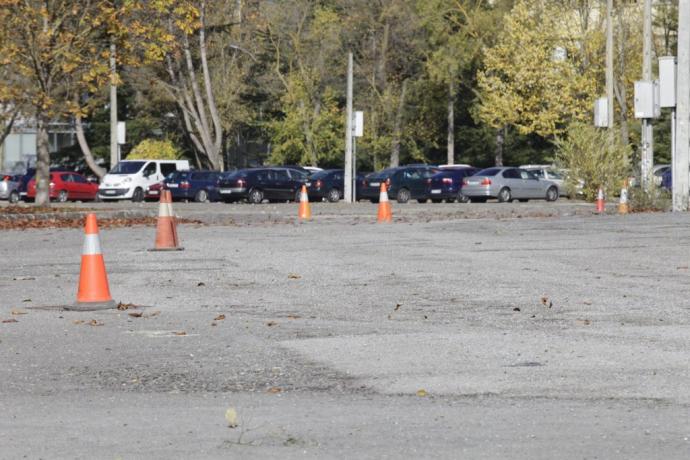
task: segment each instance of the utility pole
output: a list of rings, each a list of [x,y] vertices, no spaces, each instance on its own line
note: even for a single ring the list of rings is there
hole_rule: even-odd
[[[110,54],[109,61],[110,67],[110,168],[113,168],[119,160],[118,129],[117,85],[116,84],[117,73],[116,60],[116,44],[111,41],[110,46]]]
[[[607,108],[607,126],[611,133],[614,127],[614,82],[613,65],[614,67],[613,45],[613,0],[607,0],[606,33],[606,86]]]
[[[641,180],[644,191],[650,191],[651,187],[651,172],[653,165],[654,158],[653,135],[653,127],[650,118],[643,118],[641,132]],[[645,81],[652,81],[652,0],[644,0],[643,35],[643,58],[642,79]]]
[[[353,118],[353,56],[351,52],[348,55],[347,91],[346,125],[345,154],[344,177],[344,201],[348,203],[353,203],[352,185],[353,153]]]
[[[678,46],[677,69],[676,102],[677,127],[676,132],[676,153],[672,167],[673,211],[688,211],[690,180],[689,172],[690,168],[690,32],[690,0],[679,0],[678,23]]]

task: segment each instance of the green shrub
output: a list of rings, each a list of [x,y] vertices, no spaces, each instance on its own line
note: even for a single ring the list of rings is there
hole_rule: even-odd
[[[180,156],[180,152],[174,144],[169,140],[145,139],[136,146],[132,150],[127,156],[127,159],[147,159],[170,160],[178,159]]]
[[[556,164],[560,167],[567,170],[566,186],[569,193],[573,195],[579,180],[584,181],[584,187],[582,191],[586,200],[595,200],[600,186],[607,196],[613,196],[619,192],[624,180],[629,177],[630,169],[629,159],[631,155],[630,146],[622,144],[618,133],[595,127],[591,125],[577,122],[570,125],[564,137],[560,137],[555,140],[556,150]]]
[[[670,211],[672,207],[672,198],[670,193],[666,189],[654,187],[648,192],[639,187],[630,188],[629,200],[629,204],[631,211],[636,212],[664,211]]]

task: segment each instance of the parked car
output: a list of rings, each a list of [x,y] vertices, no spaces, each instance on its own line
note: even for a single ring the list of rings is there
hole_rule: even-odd
[[[652,173],[653,177],[653,181],[656,186],[661,186],[663,179],[664,174],[668,171],[671,171],[671,165],[666,164],[664,165],[657,165],[653,167]]]
[[[567,186],[566,188],[564,174],[557,170],[551,165],[522,165],[520,168],[530,172],[536,176],[541,180],[547,180],[553,182],[558,186],[559,196],[568,196]]]
[[[190,169],[188,160],[123,160],[110,170],[103,179],[99,188],[99,198],[109,200],[130,199],[134,202],[144,201],[146,191],[150,186],[161,181],[172,172]]]
[[[220,199],[227,202],[246,200],[250,203],[259,204],[264,200],[275,201],[283,201],[290,200],[299,201],[300,197],[301,186],[306,184],[306,179],[301,172],[291,168],[280,167],[243,169],[222,176],[218,183],[218,191]]]
[[[1,178],[0,183],[0,199],[7,200],[11,203],[17,203],[20,198],[19,191],[20,183],[22,175],[12,175],[6,174],[4,175],[0,175]]]
[[[544,199],[548,201],[555,201],[559,198],[558,187],[554,182],[547,180],[541,180],[530,172],[523,169],[512,167],[495,167],[482,170],[474,175],[463,180],[463,195],[469,197],[472,202],[484,202],[489,198],[497,198],[499,202],[509,202],[516,199],[524,203],[530,199]]]
[[[344,197],[344,170],[340,169],[332,169],[330,170],[324,170],[313,173],[307,184],[308,193],[310,200],[322,201],[324,198],[330,202],[337,202]],[[356,196],[359,196],[363,175],[358,173],[356,183]]]
[[[98,192],[98,184],[89,182],[86,177],[79,173],[61,171],[63,172],[51,172],[50,176],[49,195],[50,199],[60,202],[65,202],[69,200],[97,200]],[[35,199],[36,193],[36,183],[35,178],[29,181],[27,189],[27,198],[31,199]]]
[[[161,191],[162,190],[166,189],[163,182],[159,182],[148,187],[147,191],[145,193],[145,201],[156,201],[160,199]]]
[[[463,167],[446,167],[441,169],[441,171],[435,174],[427,180],[426,193],[426,197],[434,203],[439,203],[444,200],[448,202],[466,202],[470,200],[462,194],[463,178],[471,176],[480,169],[477,168],[465,166]]]
[[[437,167],[423,165],[419,165],[390,168],[377,172],[366,175],[358,197],[368,199],[373,202],[379,202],[380,186],[383,181],[387,184],[389,199],[395,199],[400,203],[405,203],[412,199],[416,199],[421,203],[426,202],[426,187],[428,179],[440,171]]]
[[[220,173],[216,171],[207,171],[199,170],[197,171],[177,171],[170,174],[163,180],[163,187],[170,190],[173,200],[189,200],[193,199],[195,202],[218,201],[218,192],[217,185],[220,177]]]

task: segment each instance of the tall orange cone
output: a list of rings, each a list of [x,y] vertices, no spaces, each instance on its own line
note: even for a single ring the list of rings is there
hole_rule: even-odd
[[[377,221],[380,223],[388,223],[392,222],[392,211],[390,202],[388,197],[387,188],[385,182],[381,182],[378,212]]]
[[[596,205],[596,212],[599,213],[604,213],[605,209],[605,203],[603,189],[599,187],[597,196]]]
[[[619,203],[618,210],[619,214],[626,214],[629,212],[628,197],[628,183],[626,179],[621,190]]]
[[[155,247],[149,251],[170,251],[183,250],[184,248],[180,246],[176,225],[176,220],[172,208],[172,193],[168,190],[161,190],[159,209],[159,215],[157,221],[157,230],[155,243]]]
[[[68,309],[86,311],[116,308],[116,304],[111,297],[103,256],[101,250],[98,226],[95,214],[91,213],[86,216],[85,229],[85,238],[82,251],[81,266],[77,299],[77,303],[73,306],[68,307]]]
[[[302,185],[300,196],[300,201],[298,213],[299,220],[310,220],[312,216],[311,211],[306,185]]]

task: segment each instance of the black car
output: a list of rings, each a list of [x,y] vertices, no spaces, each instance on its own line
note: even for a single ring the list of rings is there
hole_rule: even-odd
[[[220,173],[216,171],[195,170],[193,171],[176,171],[169,174],[164,180],[164,186],[171,191],[173,200],[193,200],[197,202],[218,201],[218,196],[217,185]]]
[[[309,198],[313,201],[320,201],[325,199],[331,202],[337,202],[344,197],[344,170],[340,169],[332,169],[313,173],[307,184]],[[359,197],[362,180],[364,176],[358,173],[356,183],[356,196]]]
[[[416,199],[421,203],[426,202],[427,198],[426,191],[427,180],[440,171],[437,167],[425,165],[415,165],[413,166],[405,166],[390,168],[377,172],[372,173],[365,177],[358,197],[375,202],[379,201],[380,188],[382,181],[387,184],[388,195],[390,199],[395,199],[400,203],[405,203],[412,199]]]
[[[244,200],[254,204],[258,204],[265,200],[272,201],[299,201],[301,186],[306,184],[306,179],[301,172],[290,168],[280,167],[242,169],[222,176],[218,183],[218,193],[221,200],[229,202]]]
[[[426,197],[435,203],[439,203],[443,200],[450,202],[456,201],[468,203],[469,199],[463,196],[461,191],[463,179],[476,173],[480,169],[472,167],[450,167],[444,168],[427,180],[426,191]]]

